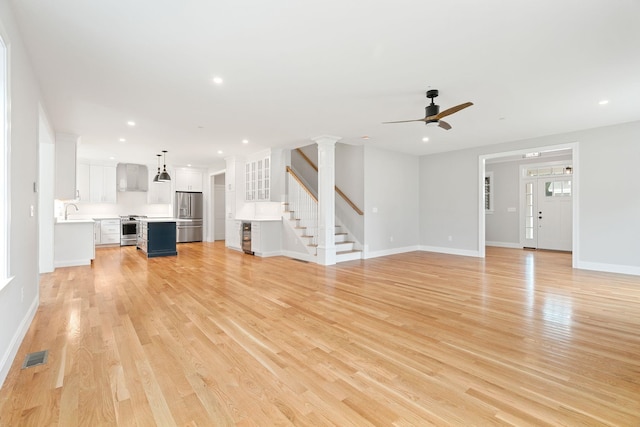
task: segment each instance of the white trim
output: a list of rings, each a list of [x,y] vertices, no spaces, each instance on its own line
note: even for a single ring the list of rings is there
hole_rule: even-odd
[[[418,251],[420,250],[420,246],[417,245],[390,249],[372,252],[368,251],[365,244],[365,251],[363,251],[362,259],[367,259],[380,257],[399,254],[404,253]]]
[[[580,174],[578,148],[580,143],[576,142],[547,146],[531,147],[519,150],[481,155],[478,158],[478,180],[477,185],[479,201],[478,206],[478,256],[484,259],[485,255],[486,237],[484,207],[484,177],[486,160],[511,156],[520,156],[532,151],[538,151],[542,152],[553,151],[568,149],[572,150],[573,177],[572,184],[572,212],[573,218],[572,241],[572,267],[576,269],[580,258],[579,233],[579,176]]]
[[[284,250],[286,251],[281,251],[281,256],[309,262],[313,263],[317,263],[317,256],[311,254],[292,251]]]
[[[15,276],[10,276],[12,277],[4,278],[0,277],[0,292],[6,287],[8,286],[10,282],[14,279]]]
[[[2,356],[0,363],[0,387],[2,386],[7,376],[21,344],[28,331],[37,311],[39,304],[39,297],[37,294],[32,303],[11,340],[10,345]]]
[[[613,273],[633,275],[640,276],[640,267],[615,264],[600,263],[580,261],[573,267],[580,269],[590,270]]]
[[[77,260],[55,261],[54,262],[54,268],[64,267],[79,266],[84,266],[91,265],[91,259],[77,259]]]
[[[255,252],[254,250],[254,255],[260,257],[266,258],[267,257],[280,256],[282,255],[282,251],[275,251],[259,252]]]
[[[518,249],[522,249],[523,247],[520,243],[507,242],[487,241],[485,242],[486,246],[498,247],[509,248]]]
[[[460,256],[477,257],[482,257],[478,251],[460,249],[445,247],[424,246],[420,246],[420,250],[423,251],[439,253],[454,255]]]

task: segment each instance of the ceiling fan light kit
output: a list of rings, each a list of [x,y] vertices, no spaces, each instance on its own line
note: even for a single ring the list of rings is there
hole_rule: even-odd
[[[425,108],[425,117],[421,119],[399,121],[385,122],[382,124],[401,123],[422,121],[427,125],[431,123],[437,123],[439,127],[440,127],[446,130],[451,130],[451,125],[441,119],[457,112],[474,104],[471,102],[467,102],[450,108],[440,113],[440,106],[435,104],[434,100],[439,94],[437,89],[427,90],[426,95],[431,101],[429,105]]]

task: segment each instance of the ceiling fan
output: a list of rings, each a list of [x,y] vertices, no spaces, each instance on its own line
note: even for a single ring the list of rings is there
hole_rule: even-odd
[[[471,102],[467,102],[450,108],[441,112],[439,112],[440,107],[434,103],[434,98],[438,96],[438,90],[428,90],[426,93],[427,98],[431,99],[431,103],[425,109],[425,117],[421,119],[399,121],[387,122],[383,122],[383,124],[413,122],[421,121],[426,123],[424,124],[434,123],[438,123],[438,126],[446,130],[451,129],[451,125],[441,119],[468,107],[474,104]]]

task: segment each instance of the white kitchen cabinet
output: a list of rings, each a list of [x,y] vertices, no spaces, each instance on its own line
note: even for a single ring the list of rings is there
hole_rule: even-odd
[[[203,192],[203,175],[202,171],[196,169],[186,168],[181,168],[175,170],[175,191],[182,191]]]
[[[94,241],[95,245],[100,245],[101,243],[101,220],[94,220]]]
[[[104,245],[106,244],[113,245],[115,244],[120,245],[121,229],[120,231],[121,224],[119,219],[101,219],[100,222],[100,244]]]
[[[90,167],[90,201],[94,203],[116,203],[116,166],[107,166],[92,164]]]
[[[257,256],[264,257],[281,255],[281,221],[251,221],[251,250]]]
[[[56,135],[55,148],[55,198],[61,200],[72,200],[78,197],[76,177],[77,145],[79,137],[75,135],[57,133]]]
[[[242,221],[236,220],[231,220],[227,219],[226,222],[225,239],[225,243],[227,247],[238,250],[241,250],[241,235]]]
[[[94,220],[69,220],[56,222],[54,229],[54,268],[81,265],[91,265],[91,260],[95,259],[94,230]]]
[[[80,202],[101,203],[116,203],[117,198],[116,187],[116,167],[112,165],[93,164],[86,161],[79,161],[77,167],[77,178],[78,194]]]
[[[76,180],[77,184],[77,195],[80,202],[90,202],[90,164],[83,162],[78,162],[77,167],[77,176]]]
[[[271,177],[270,156],[266,156],[266,157],[245,163],[245,201],[269,201],[271,197],[270,190]]]

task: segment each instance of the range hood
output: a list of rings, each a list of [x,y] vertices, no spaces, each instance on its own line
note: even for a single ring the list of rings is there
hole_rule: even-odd
[[[116,171],[117,186],[117,190],[121,192],[144,192],[148,191],[148,170],[146,165],[126,163],[118,163]]]

